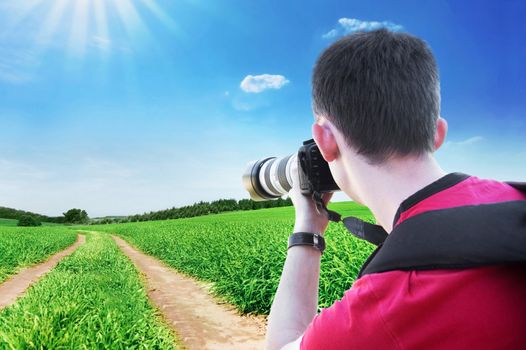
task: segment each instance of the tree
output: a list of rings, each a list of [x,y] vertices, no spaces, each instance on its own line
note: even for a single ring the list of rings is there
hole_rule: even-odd
[[[17,226],[29,227],[32,226],[40,226],[42,225],[40,221],[38,219],[31,215],[22,215],[19,220],[17,224]]]
[[[79,224],[88,223],[89,219],[87,212],[84,210],[74,208],[69,210],[65,213],[63,213],[64,217],[64,221],[65,223],[74,224]]]

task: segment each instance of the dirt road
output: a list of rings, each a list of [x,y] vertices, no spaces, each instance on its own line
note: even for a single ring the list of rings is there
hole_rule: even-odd
[[[186,348],[191,350],[216,349],[247,350],[264,348],[265,321],[261,318],[240,316],[236,311],[234,307],[219,303],[209,294],[205,288],[194,280],[175,271],[158,260],[139,251],[120,238],[113,236],[116,243],[146,277],[149,297],[161,311],[168,322],[172,325],[180,340]]]
[[[4,282],[0,284],[0,309],[10,305],[15,302],[17,298],[25,292],[29,286],[36,282],[44,275],[57,265],[60,260],[66,256],[74,252],[79,246],[85,242],[85,235],[79,235],[76,242],[69,247],[52,256],[44,262],[24,269],[9,278]]]

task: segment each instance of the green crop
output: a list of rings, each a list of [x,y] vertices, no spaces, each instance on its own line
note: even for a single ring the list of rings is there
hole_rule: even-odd
[[[175,339],[173,335],[163,323],[149,303],[139,276],[132,264],[120,251],[108,235],[89,234],[86,243],[70,256],[63,259],[56,268],[30,289],[18,302],[0,312],[0,349],[175,349]]]
[[[292,231],[294,222],[294,208],[286,207],[242,212],[234,212],[179,220],[109,225],[91,226],[91,229],[118,234],[146,253],[157,257],[182,272],[213,283],[212,291],[238,307],[241,312],[268,314],[277,287],[286,255],[288,237]],[[373,250],[373,246],[350,235],[341,224],[331,223],[326,234],[327,249],[323,255],[320,280],[320,306],[325,307],[342,297],[345,290],[350,288],[363,262]],[[345,215],[354,215],[372,221],[372,214],[364,207],[348,202],[335,204],[331,207]]]
[[[49,256],[67,247],[75,242],[77,235],[74,231],[61,226],[28,228],[12,227],[2,227],[0,229],[0,283],[10,275],[16,272],[19,268],[27,266],[43,261]]]

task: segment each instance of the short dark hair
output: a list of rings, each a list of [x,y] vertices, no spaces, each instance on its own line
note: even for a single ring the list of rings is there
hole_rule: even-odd
[[[440,112],[440,86],[436,62],[430,49],[424,41],[409,34],[382,30],[355,33],[344,37],[334,43],[321,54],[314,67],[312,80],[313,108],[316,114],[325,116],[341,131],[349,145],[373,164],[381,163],[393,156],[420,155],[428,151],[433,151],[433,144],[436,122]]]

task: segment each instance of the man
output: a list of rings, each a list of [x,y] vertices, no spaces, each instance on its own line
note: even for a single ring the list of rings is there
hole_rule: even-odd
[[[379,224],[389,236],[366,265],[360,276],[340,301],[316,314],[321,251],[312,245],[295,245],[289,248],[281,279],[270,314],[267,336],[267,349],[521,349],[526,349],[526,269],[521,264],[499,264],[503,255],[502,263],[518,261],[511,237],[526,237],[526,223],[524,219],[526,192],[507,184],[457,173],[446,174],[431,155],[444,143],[448,124],[439,115],[440,95],[437,67],[430,49],[423,41],[408,34],[380,30],[366,33],[355,33],[336,42],[321,55],[315,66],[312,79],[315,122],[312,128],[313,136],[339,187],[352,199],[369,207]],[[329,224],[326,215],[318,211],[313,200],[301,194],[295,181],[290,194],[296,210],[295,233],[323,234]],[[503,224],[493,213],[513,213]],[[494,240],[496,253],[485,239]],[[390,255],[402,257],[386,263]],[[500,237],[509,242],[500,247]],[[326,204],[330,198],[329,194],[324,197]]]

